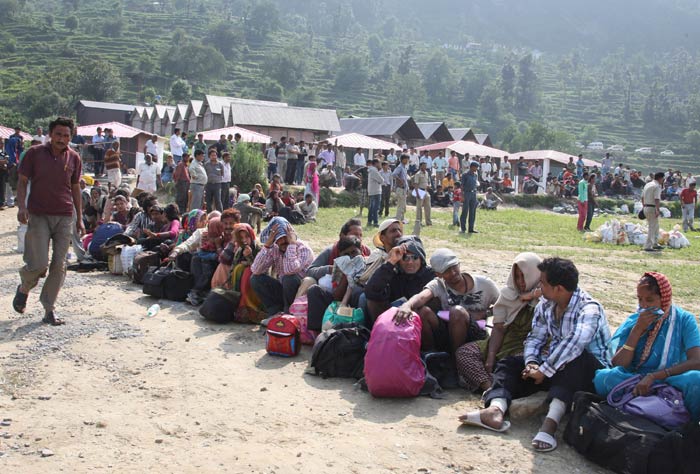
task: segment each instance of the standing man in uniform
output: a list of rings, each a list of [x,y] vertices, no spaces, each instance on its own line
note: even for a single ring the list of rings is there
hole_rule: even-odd
[[[25,264],[20,270],[21,283],[17,288],[13,303],[14,310],[22,314],[25,310],[29,292],[37,285],[40,278],[48,275],[42,289],[40,300],[46,312],[42,322],[56,326],[65,322],[55,315],[55,303],[66,274],[66,255],[70,245],[74,226],[80,236],[85,231],[82,219],[82,200],[79,182],[82,172],[82,165],[78,153],[68,147],[75,126],[72,119],[60,117],[50,123],[49,128],[50,143],[33,146],[26,154],[20,166],[17,195],[18,222],[29,225],[25,239],[24,260]],[[32,185],[27,205],[27,186],[31,179]],[[48,252],[51,246],[53,250],[50,265]]]
[[[469,170],[462,175],[461,181],[461,185],[463,196],[463,205],[460,220],[461,233],[466,233],[467,215],[469,224],[468,231],[471,234],[479,232],[474,229],[476,210],[478,205],[477,194],[477,189],[479,185],[478,174],[479,163],[475,161],[471,161],[469,165]]]
[[[409,186],[408,165],[410,157],[406,154],[402,154],[400,158],[400,163],[393,172],[392,174],[394,178],[394,186],[397,204],[396,218],[404,224],[409,223],[405,218],[407,193]]]
[[[646,184],[642,192],[642,201],[644,214],[648,223],[648,232],[646,242],[643,249],[648,252],[653,252],[663,249],[658,244],[659,223],[660,209],[661,190],[665,177],[664,172],[658,172],[654,174],[654,179]]]

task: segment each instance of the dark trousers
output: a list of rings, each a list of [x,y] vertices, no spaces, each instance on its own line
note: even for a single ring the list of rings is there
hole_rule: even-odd
[[[298,159],[287,159],[287,166],[286,171],[285,182],[290,185],[293,185],[296,175],[296,171]]]
[[[277,173],[277,164],[275,163],[268,163],[268,169],[267,174],[269,183],[273,181],[272,180],[273,175]]]
[[[593,216],[595,208],[595,206],[589,199],[587,209],[587,213],[584,228],[586,230],[590,230],[590,226]]]
[[[308,312],[308,329],[315,331],[322,331],[322,323],[324,314],[327,308],[334,300],[332,292],[326,290],[317,285],[313,285],[307,290]]]
[[[206,195],[206,208],[208,213],[214,210],[216,210],[222,213],[223,209],[221,198],[221,183],[207,183],[205,187]]]
[[[299,160],[297,165],[296,168],[296,173],[295,180],[296,184],[301,184],[303,181],[303,175],[306,162]]]
[[[368,219],[368,226],[373,224],[378,226],[378,217],[380,206],[381,198],[381,194],[376,194],[378,195],[373,195],[369,196]]]
[[[6,190],[8,174],[7,170],[0,170],[0,206],[5,206],[6,202],[5,196],[6,194]]]
[[[105,149],[95,148],[94,151],[94,163],[93,168],[95,176],[103,174]]]
[[[263,303],[268,316],[272,316],[280,312],[288,313],[289,307],[294,300],[302,279],[297,275],[282,276],[280,281],[265,274],[253,275],[250,280],[252,288]]]
[[[463,198],[464,199],[460,219],[460,223],[461,231],[465,233],[467,221],[467,215],[468,217],[469,232],[474,231],[474,227],[478,202],[476,192],[465,192]]]
[[[382,185],[381,203],[379,210],[379,215],[383,214],[386,218],[389,214],[390,203],[391,191],[391,185]]]
[[[176,203],[181,213],[184,214],[188,209],[188,200],[189,182],[180,180],[175,183],[176,195]]]
[[[221,185],[221,197],[222,205],[223,209],[227,209],[231,207],[231,205],[229,201],[230,199],[230,182],[222,182]]]
[[[531,379],[523,380],[521,374],[525,367],[523,356],[516,356],[508,357],[497,362],[494,370],[492,386],[485,395],[485,406],[489,405],[491,400],[498,398],[505,398],[509,406],[513,399],[526,397],[538,391],[549,390],[547,401],[557,398],[562,401],[569,407],[576,391],[594,392],[593,379],[596,370],[603,367],[600,363],[589,351],[584,351],[580,356],[567,364],[552,377],[546,379],[539,385],[535,384]]]

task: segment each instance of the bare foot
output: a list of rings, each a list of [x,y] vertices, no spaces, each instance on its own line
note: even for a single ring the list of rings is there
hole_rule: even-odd
[[[553,436],[554,436],[557,430],[558,425],[555,421],[550,418],[545,418],[540,428],[539,432],[545,432]],[[542,441],[534,441],[533,439],[532,446],[537,450],[544,450],[552,447],[550,444]]]
[[[503,425],[503,421],[504,415],[499,408],[494,406],[489,407],[479,411],[480,415],[480,419],[482,423],[492,428],[496,429],[500,429]],[[467,415],[463,415],[459,417],[460,421],[464,421],[467,419]]]

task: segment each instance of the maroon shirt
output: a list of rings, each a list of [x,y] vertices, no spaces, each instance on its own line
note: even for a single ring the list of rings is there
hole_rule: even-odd
[[[73,184],[78,184],[82,171],[82,164],[78,153],[68,148],[59,155],[54,157],[50,144],[44,145],[35,145],[28,150],[17,171],[31,181],[31,188],[28,201],[28,210],[30,214],[43,215],[72,216],[74,208],[71,189]]]

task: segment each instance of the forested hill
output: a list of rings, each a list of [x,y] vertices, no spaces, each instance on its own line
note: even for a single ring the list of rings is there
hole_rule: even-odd
[[[419,120],[446,120],[450,126],[469,126],[491,134],[495,144],[512,151],[525,148],[554,148],[575,151],[574,141],[624,145],[624,161],[650,165],[671,163],[687,170],[694,162],[693,153],[700,152],[700,20],[700,2],[688,0],[587,0],[529,0],[525,2],[510,0],[187,0],[141,1],[52,0],[0,0],[4,18],[0,59],[0,123],[45,124],[47,116],[72,112],[78,98],[133,103],[177,103],[208,93],[284,101],[297,105],[335,107],[341,115],[413,114]],[[654,152],[643,157],[627,154],[639,147],[652,147]],[[659,157],[659,150],[674,149],[675,157]]]

